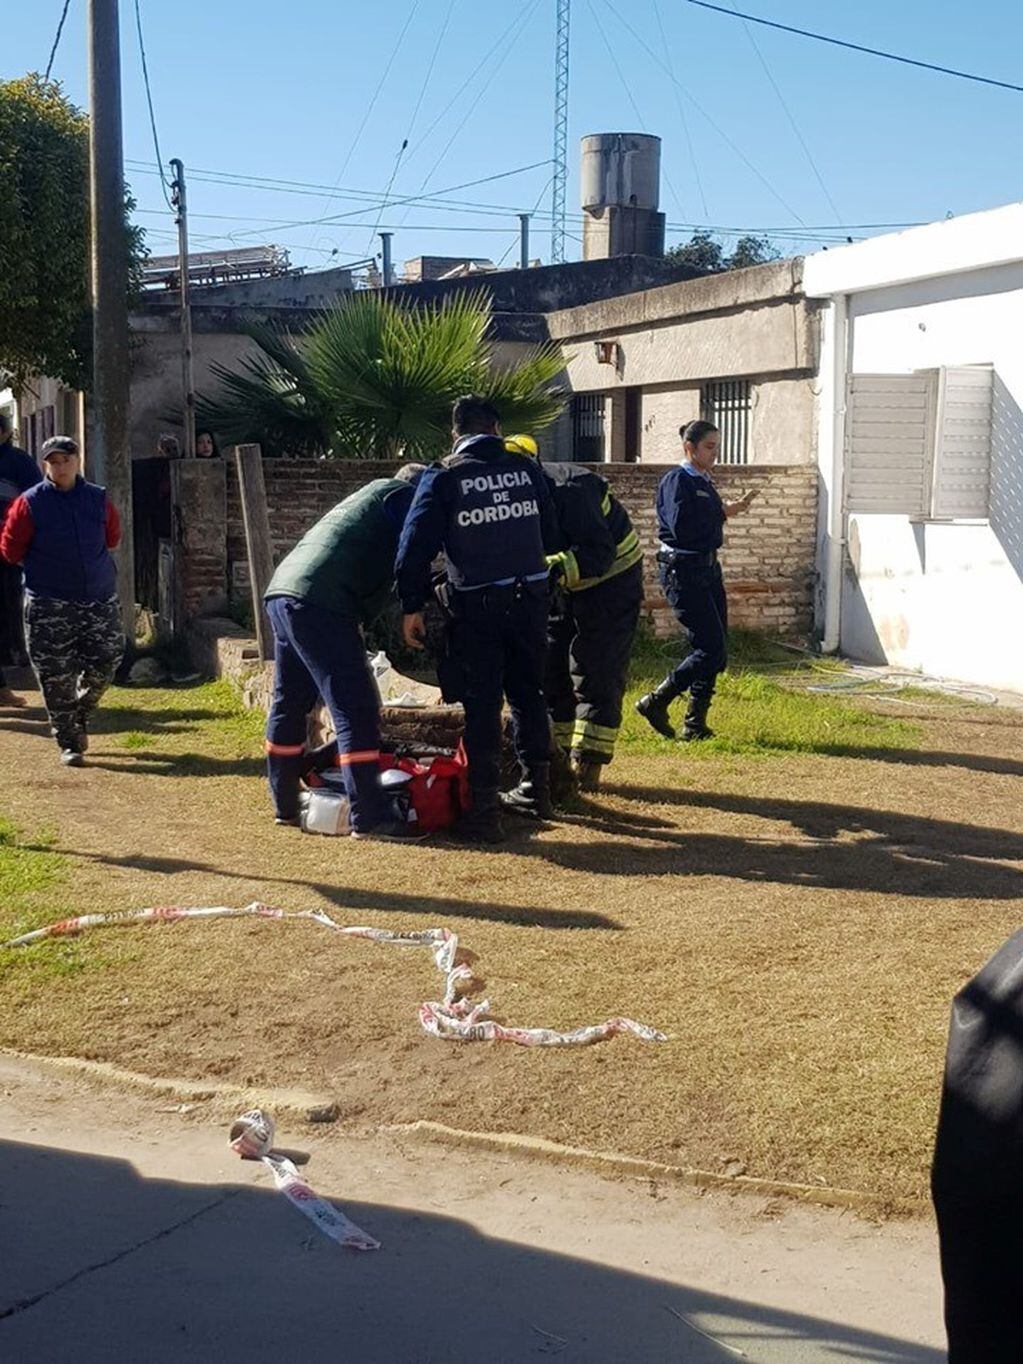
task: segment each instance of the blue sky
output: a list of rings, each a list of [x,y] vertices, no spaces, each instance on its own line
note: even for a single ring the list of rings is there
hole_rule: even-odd
[[[144,30],[162,153],[189,166],[193,247],[273,241],[287,247],[294,262],[312,269],[375,252],[374,225],[396,228],[395,261],[426,253],[516,258],[517,211],[537,209],[533,254],[549,259],[554,1],[396,0],[376,6],[315,0],[141,0]],[[669,243],[685,239],[696,222],[726,229],[771,229],[785,251],[813,250],[816,238],[870,235],[857,225],[927,221],[1023,199],[1023,95],[928,73],[750,25],[673,0],[572,0],[569,211],[578,216],[578,142],[587,132],[647,130],[663,137],[662,206],[669,218]],[[1022,84],[1023,8],[1018,1],[862,0],[856,7],[808,0],[748,0],[741,7],[753,14]],[[125,154],[151,251],[172,249],[172,222],[161,197],[142,81],[132,0],[121,0]],[[45,67],[63,0],[5,5],[2,73],[6,77]],[[74,100],[86,105],[85,0],[74,0],[53,70]],[[442,196],[435,204],[376,207],[390,182],[394,199],[437,191],[527,166],[534,169]],[[303,183],[302,192],[218,183],[199,176],[199,170]],[[307,219],[354,213],[339,223],[309,225]]]

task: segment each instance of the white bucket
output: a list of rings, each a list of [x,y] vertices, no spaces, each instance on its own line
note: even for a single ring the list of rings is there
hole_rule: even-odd
[[[343,836],[351,833],[349,802],[346,795],[324,789],[316,789],[308,793],[301,817],[302,827],[305,832],[334,836]]]

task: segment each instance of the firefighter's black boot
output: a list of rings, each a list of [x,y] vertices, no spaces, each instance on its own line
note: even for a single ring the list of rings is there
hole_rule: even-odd
[[[708,726],[706,722],[711,702],[711,697],[691,697],[685,715],[682,737],[683,741],[688,742],[712,738],[715,734]]]
[[[500,816],[500,804],[498,792],[495,788],[475,788],[471,789],[471,810],[460,818],[454,828],[455,836],[471,843],[494,845],[504,842],[506,835]]]
[[[554,813],[550,792],[550,763],[531,763],[524,770],[524,777],[517,787],[501,795],[501,802],[508,811],[536,819],[545,820],[551,819]]]
[[[595,793],[599,788],[601,775],[604,764],[585,758],[579,758],[572,764],[576,775],[580,792],[585,793]]]
[[[676,733],[668,715],[668,705],[679,693],[671,678],[666,678],[654,691],[643,696],[635,704],[635,709],[659,733],[668,739],[676,739]]]

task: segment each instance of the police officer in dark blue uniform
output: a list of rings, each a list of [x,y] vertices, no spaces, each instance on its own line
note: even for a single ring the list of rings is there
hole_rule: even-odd
[[[500,434],[499,413],[489,401],[474,395],[461,398],[453,408],[454,453],[422,476],[400,540],[395,572],[407,645],[421,649],[426,632],[421,611],[431,592],[430,567],[439,550],[444,551],[449,592],[451,654],[461,673],[472,813],[461,821],[460,832],[469,840],[489,843],[503,840],[499,800],[502,703],[506,695],[511,709],[516,749],[525,780],[516,790],[531,801],[531,813],[544,819],[551,815],[549,787],[550,726],[544,693],[547,613],[549,604],[547,554],[558,549],[559,533],[549,490],[539,468],[506,449]]]
[[[713,736],[706,722],[717,679],[727,664],[727,601],[717,553],[722,544],[724,520],[747,510],[755,495],[753,490],[734,503],[723,503],[709,476],[719,454],[719,430],[707,421],[694,421],[680,429],[684,450],[684,461],[660,480],[656,502],[660,543],[658,560],[662,589],[678,620],[690,639],[691,651],[654,691],[640,698],[635,707],[659,733],[670,739],[677,737],[667,709],[671,701],[688,690],[689,697],[682,737],[686,742]]]

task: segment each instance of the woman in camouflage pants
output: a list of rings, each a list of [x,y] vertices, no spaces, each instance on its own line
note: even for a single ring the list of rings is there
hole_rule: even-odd
[[[111,552],[120,541],[119,516],[104,489],[81,478],[78,445],[69,437],[53,437],[43,445],[45,479],[12,502],[0,539],[0,554],[6,562],[23,566],[26,592],[26,628],[28,652],[40,686],[62,763],[81,767],[88,744],[87,720],[112,680],[125,646],[116,589],[116,571]]]

